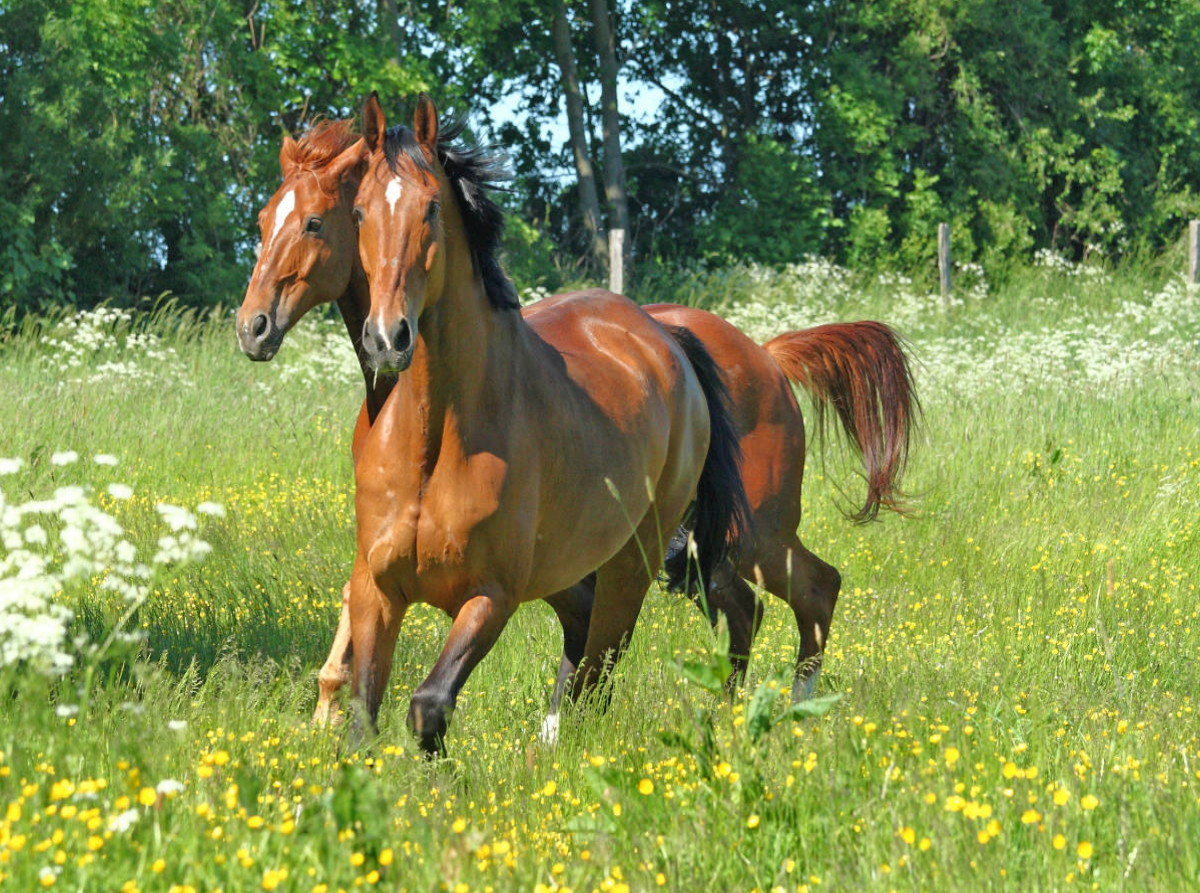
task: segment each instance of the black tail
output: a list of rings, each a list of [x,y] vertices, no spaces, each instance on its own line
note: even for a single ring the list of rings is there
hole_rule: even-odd
[[[748,530],[750,511],[741,476],[741,453],[739,439],[734,423],[728,390],[716,364],[699,338],[685,327],[665,326],[692,365],[708,405],[710,417],[710,445],[697,487],[697,496],[669,550],[665,562],[668,588],[693,592],[696,574],[706,590],[713,570],[726,557],[736,558],[739,542]],[[686,542],[689,529],[696,546],[695,562],[691,562]]]

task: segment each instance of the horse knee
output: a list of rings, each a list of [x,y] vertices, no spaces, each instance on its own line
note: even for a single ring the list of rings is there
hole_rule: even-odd
[[[417,738],[423,750],[429,754],[440,752],[443,748],[444,739],[454,707],[453,699],[439,692],[417,690],[412,696],[407,720],[409,729]]]

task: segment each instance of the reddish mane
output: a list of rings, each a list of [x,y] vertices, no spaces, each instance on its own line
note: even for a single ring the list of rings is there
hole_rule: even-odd
[[[353,118],[343,120],[318,120],[311,125],[305,134],[295,141],[290,159],[298,168],[320,174],[327,165],[359,139],[360,135],[354,128]]]

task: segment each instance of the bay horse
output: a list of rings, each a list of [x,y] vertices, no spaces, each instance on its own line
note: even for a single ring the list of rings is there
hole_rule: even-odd
[[[369,284],[370,307],[360,343],[373,370],[398,376],[355,461],[357,553],[348,602],[353,656],[352,691],[372,726],[376,722],[403,617],[416,601],[436,606],[453,618],[441,656],[411,697],[407,721],[426,753],[439,752],[460,690],[521,603],[561,594],[595,571],[594,597],[581,660],[567,682],[576,699],[597,687],[630,639],[645,595],[663,561],[666,545],[686,513],[692,518],[700,577],[705,580],[747,523],[739,449],[721,373],[699,340],[687,330],[662,326],[627,298],[597,290],[555,296],[526,318],[497,260],[503,217],[484,189],[492,163],[482,150],[452,150],[441,138],[433,101],[422,93],[410,129],[388,128],[374,94],[364,109],[363,134],[369,153],[355,201],[359,256]]]
[[[726,373],[743,457],[743,475],[752,518],[736,573],[727,564],[715,573],[706,598],[711,620],[720,612],[728,616],[735,683],[743,673],[762,608],[746,581],[753,581],[791,605],[800,633],[793,697],[808,695],[815,682],[840,587],[838,571],[808,551],[798,539],[806,443],[803,417],[788,380],[808,390],[818,414],[818,434],[825,433],[824,410],[832,404],[850,442],[865,462],[868,491],[864,505],[850,517],[859,521],[873,520],[881,507],[898,509],[898,482],[905,465],[916,404],[906,357],[897,336],[885,325],[869,321],[821,326],[781,335],[761,347],[712,313],[675,305],[651,305],[645,308],[652,316],[693,330]],[[337,301],[363,366],[368,393],[354,430],[354,455],[395,379],[375,375],[365,364],[361,343],[362,326],[368,312],[367,285],[354,245],[353,197],[361,177],[365,147],[346,121],[320,125],[297,143],[286,137],[281,155],[284,181],[260,215],[264,246],[238,317],[238,338],[250,359],[270,359],[287,329],[307,308],[294,299],[302,295],[310,304]],[[564,688],[585,641],[593,578],[587,578],[562,597],[549,599],[564,627],[564,653],[552,703],[551,724]],[[339,625],[329,657],[321,669],[315,721],[336,720],[336,691],[350,680],[351,662],[347,582]],[[274,240],[268,239],[282,201],[292,216]],[[323,220],[323,232],[314,239],[301,224],[315,214]],[[330,254],[329,243],[348,254],[339,261]],[[675,550],[673,576],[678,583],[680,550]],[[450,143],[458,127],[443,137]],[[537,313],[537,303],[523,312]]]

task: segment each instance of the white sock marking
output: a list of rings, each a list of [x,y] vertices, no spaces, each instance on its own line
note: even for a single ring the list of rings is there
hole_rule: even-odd
[[[557,743],[559,731],[560,722],[558,713],[551,713],[544,718],[539,737],[543,744],[551,746]]]

